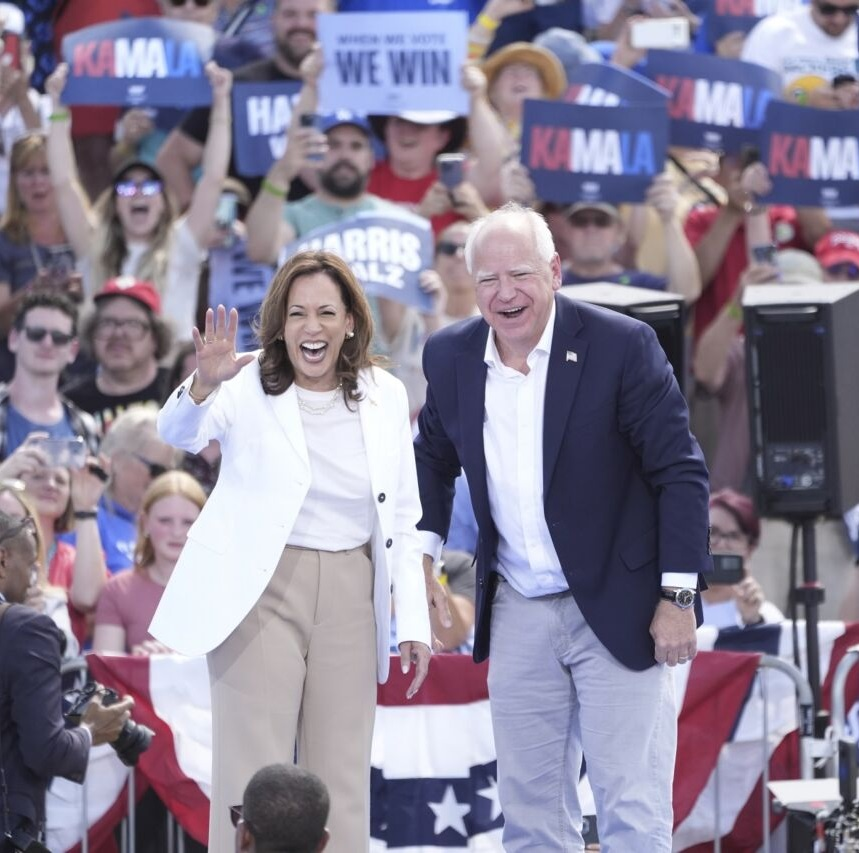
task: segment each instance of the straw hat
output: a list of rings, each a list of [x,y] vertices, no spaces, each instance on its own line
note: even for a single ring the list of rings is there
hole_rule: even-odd
[[[560,61],[550,50],[527,42],[515,42],[505,46],[485,59],[481,66],[490,87],[497,76],[504,67],[516,63],[524,63],[535,67],[542,79],[547,100],[559,98],[567,89],[567,81],[565,71]]]

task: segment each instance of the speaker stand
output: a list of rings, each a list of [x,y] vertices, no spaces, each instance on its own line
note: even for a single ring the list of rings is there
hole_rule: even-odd
[[[823,708],[821,697],[820,659],[818,630],[819,622],[819,607],[824,599],[824,588],[818,579],[816,553],[816,517],[808,516],[794,521],[794,525],[800,527],[802,539],[802,582],[792,592],[795,601],[803,606],[805,618],[806,640],[806,667],[807,677],[812,691],[815,714],[815,737],[823,738],[829,722],[829,714]]]

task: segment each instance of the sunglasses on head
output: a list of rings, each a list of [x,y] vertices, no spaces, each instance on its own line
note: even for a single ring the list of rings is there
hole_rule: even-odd
[[[588,212],[578,212],[569,217],[569,221],[572,226],[578,228],[584,228],[590,225],[600,228],[607,228],[614,222],[613,218],[608,214],[602,211],[592,211]]]
[[[162,181],[155,179],[149,179],[137,182],[129,180],[118,181],[115,185],[116,194],[122,197],[133,197],[137,195],[141,195],[145,197],[149,197],[157,195],[162,192]]]
[[[816,4],[816,9],[821,15],[828,16],[833,16],[839,14],[843,14],[848,16],[855,15],[859,12],[859,5],[842,6],[832,3],[822,2]]]
[[[50,336],[52,343],[56,346],[61,346],[66,345],[73,340],[74,335],[56,330],[51,330],[38,326],[25,326],[23,330],[27,339],[31,342],[38,343],[44,340],[46,336]]]
[[[454,256],[458,253],[464,251],[465,245],[446,241],[442,241],[436,244],[436,251],[440,254],[448,256]]]

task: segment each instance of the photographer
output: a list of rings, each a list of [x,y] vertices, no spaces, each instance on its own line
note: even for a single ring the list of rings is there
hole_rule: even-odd
[[[53,776],[62,776],[81,783],[85,774],[90,746],[115,742],[129,717],[133,701],[128,697],[108,707],[94,700],[87,705],[78,728],[66,729],[61,711],[60,632],[49,618],[23,604],[37,568],[37,548],[32,520],[20,521],[0,512],[0,853],[27,849],[34,851],[47,849],[33,843],[44,827],[45,793]]]
[[[707,577],[709,588],[701,593],[704,624],[718,628],[743,627],[784,621],[784,617],[780,610],[766,598],[762,586],[751,574],[748,564],[757,547],[760,536],[760,523],[751,501],[748,497],[730,489],[723,489],[712,494],[709,501],[710,541],[713,555],[737,555],[743,559],[739,579],[719,578],[717,573]]]

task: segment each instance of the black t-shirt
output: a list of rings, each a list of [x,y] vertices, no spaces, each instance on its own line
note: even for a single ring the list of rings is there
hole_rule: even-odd
[[[166,386],[169,370],[161,367],[152,383],[136,392],[122,395],[106,395],[97,388],[95,376],[85,376],[72,382],[62,390],[63,394],[82,410],[93,415],[104,434],[118,414],[135,405],[148,404],[158,410],[168,390]]]
[[[256,82],[295,81],[299,79],[283,73],[271,58],[253,62],[234,71],[234,82]],[[180,130],[203,146],[209,131],[210,106],[196,108],[187,113],[179,126]],[[234,150],[236,146],[232,146],[229,174],[244,184],[255,198],[260,189],[262,178],[239,174],[236,167]],[[292,183],[287,197],[289,201],[295,201],[309,194],[310,189],[297,177]]]

